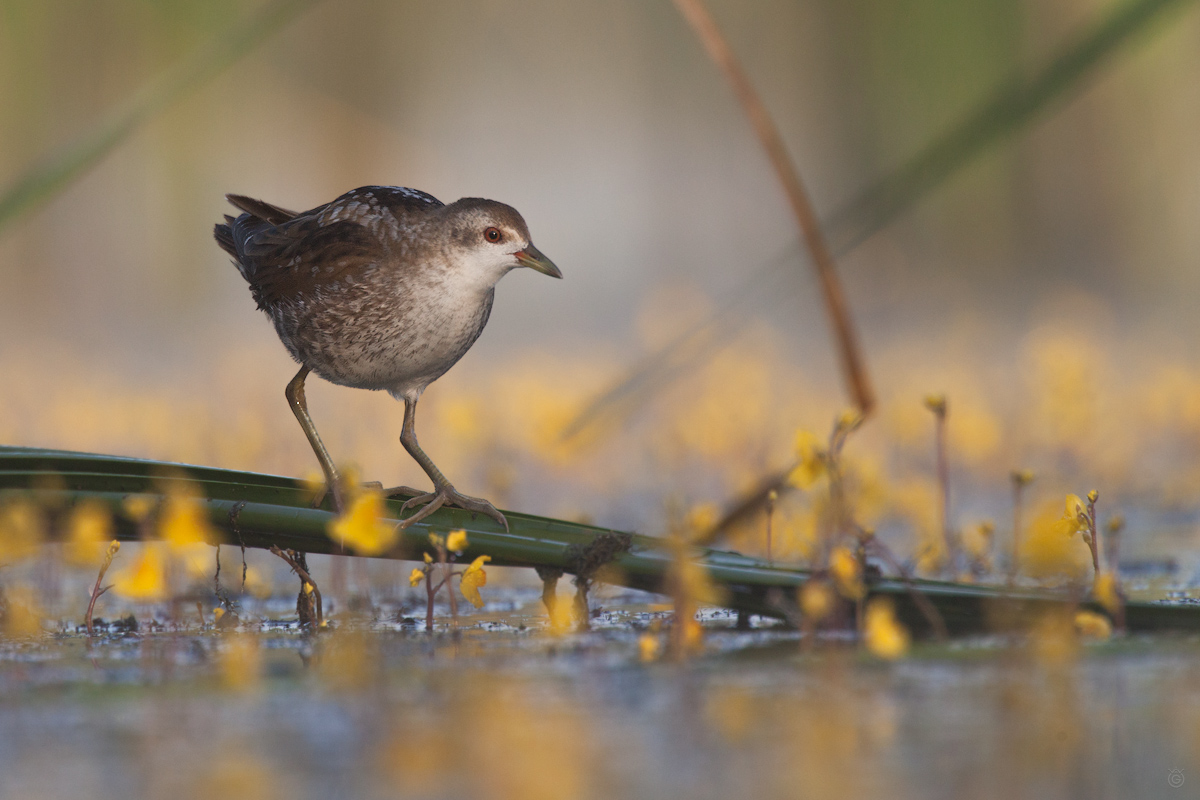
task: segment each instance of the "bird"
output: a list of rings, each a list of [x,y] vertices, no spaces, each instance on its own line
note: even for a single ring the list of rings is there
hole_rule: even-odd
[[[563,277],[559,268],[533,245],[525,219],[511,206],[482,198],[463,198],[447,205],[425,192],[397,186],[365,186],[349,191],[330,202],[300,213],[234,193],[225,197],[241,213],[215,225],[214,236],[248,284],[255,303],[270,319],[282,343],[301,368],[285,388],[286,397],[319,462],[336,509],[343,512],[344,497],[339,473],[312,421],[305,398],[305,379],[311,372],[336,385],[387,392],[405,404],[400,443],[434,483],[430,493],[399,486],[388,495],[414,495],[402,506],[400,527],[408,527],[446,504],[489,516],[509,529],[506,518],[487,500],[460,494],[421,448],[416,435],[416,408],[424,389],[458,362],[480,336],[491,314],[496,283],[512,269],[525,267],[555,278]]]

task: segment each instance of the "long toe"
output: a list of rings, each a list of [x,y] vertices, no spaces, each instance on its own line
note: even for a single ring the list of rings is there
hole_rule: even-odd
[[[418,492],[401,506],[401,513],[409,509],[418,505],[430,503],[435,499],[440,497],[442,501],[439,505],[446,502],[447,498],[442,493],[422,493]]]
[[[406,529],[421,520],[433,513],[446,503],[446,497],[440,493],[436,495],[427,495],[433,498],[425,505],[413,514],[413,516],[400,522],[397,526],[398,530]],[[424,500],[426,497],[419,497],[412,500]],[[404,505],[407,507],[408,503]]]
[[[488,501],[484,499],[463,495],[450,488],[447,493],[448,497],[447,504],[459,507],[477,513],[481,513],[500,523],[508,533],[509,528],[506,518]]]
[[[462,508],[469,511],[486,515],[502,525],[507,532],[509,528],[506,518],[487,500],[461,494],[448,484],[437,488],[434,492],[422,494],[403,486],[404,494],[415,493],[418,495],[410,498],[401,507],[401,514],[414,507],[423,506],[411,516],[400,523],[399,528],[405,529],[428,516],[444,505]]]

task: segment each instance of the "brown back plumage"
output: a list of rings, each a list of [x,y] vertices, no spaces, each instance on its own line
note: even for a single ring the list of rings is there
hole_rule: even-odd
[[[443,205],[435,198],[412,189],[370,186],[354,190],[327,204],[299,214],[253,198],[231,194],[225,197],[244,214],[216,225],[213,233],[219,245],[234,258],[234,263],[249,284],[259,308],[301,297],[372,268],[387,254],[390,242],[405,235],[407,229]]]

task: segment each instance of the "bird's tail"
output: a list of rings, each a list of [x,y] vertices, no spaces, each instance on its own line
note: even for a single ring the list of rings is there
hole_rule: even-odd
[[[233,217],[225,214],[225,222],[214,225],[214,237],[221,248],[231,256],[234,264],[244,279],[248,282],[253,282],[248,265],[242,258],[235,242],[233,229],[236,221]]]
[[[237,218],[225,214],[225,223],[214,225],[214,236],[220,247],[233,257],[234,263],[245,280],[254,284],[253,267],[244,260],[239,249],[239,241],[244,248],[248,233],[262,228],[264,223],[269,226],[279,225],[296,217],[297,213],[265,202],[244,196],[233,194],[227,194],[226,199],[243,213]]]
[[[238,258],[237,248],[234,242],[232,226],[235,220],[230,215],[225,215],[225,223],[216,224],[214,228],[214,237],[221,248],[236,259]]]

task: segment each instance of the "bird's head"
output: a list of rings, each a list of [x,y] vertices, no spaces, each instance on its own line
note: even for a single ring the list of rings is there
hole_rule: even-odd
[[[489,285],[494,285],[504,274],[518,267],[527,267],[556,278],[561,278],[562,274],[558,267],[532,244],[526,223],[518,212],[510,206],[494,201],[475,198],[463,198],[441,210],[446,214],[450,248],[459,267]]]

